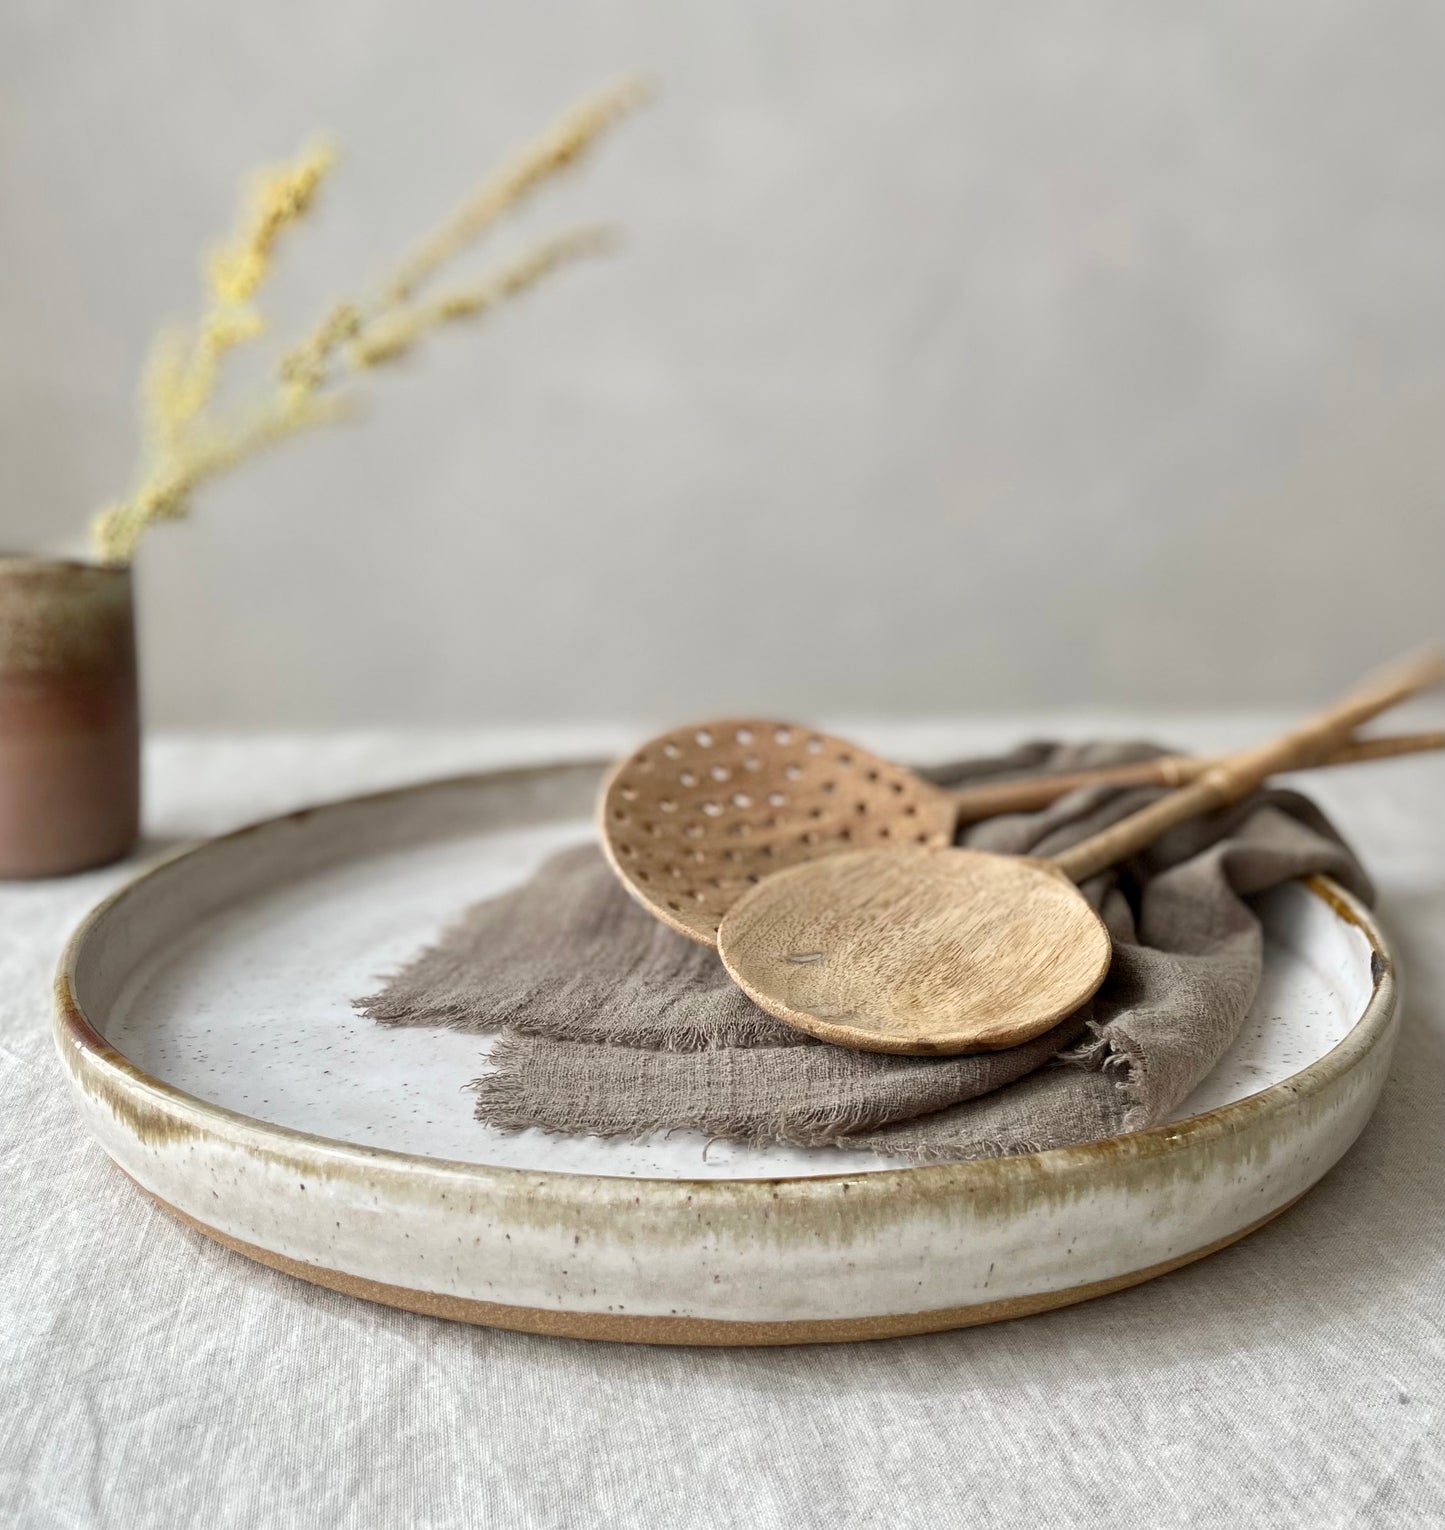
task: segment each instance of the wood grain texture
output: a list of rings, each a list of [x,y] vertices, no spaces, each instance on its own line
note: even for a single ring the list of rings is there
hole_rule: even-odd
[[[599,809],[603,850],[628,891],[664,923],[702,944],[716,946],[719,921],[736,900],[777,870],[860,847],[941,846],[952,842],[957,812],[952,794],[843,740],[812,730],[756,719],[733,719],[682,728],[654,739],[620,763],[603,787]]]
[[[1107,974],[1111,951],[1108,931],[1074,886],[1046,862],[968,850],[916,848],[891,852],[862,851],[832,856],[773,875],[738,902],[721,923],[720,952],[731,976],[766,1012],[825,1041],[869,1051],[941,1055],[1001,1049],[1041,1034],[1088,999]]]
[[[1098,769],[1038,776],[948,791],[841,738],[791,723],[754,718],[714,720],[679,728],[651,740],[619,763],[604,785],[598,809],[600,837],[606,856],[628,892],[662,922],[701,944],[716,946],[719,922],[734,903],[762,879],[787,867],[863,847],[933,846],[951,844],[959,825],[1002,814],[1038,810],[1074,789],[1107,784],[1185,785],[1219,765],[1222,758],[1178,755]],[[1445,733],[1350,742],[1317,764],[1339,764],[1445,747]]]
[[[1445,654],[1435,647],[1406,657],[1371,675],[1338,702],[1262,746],[1230,755],[1203,773],[1198,780],[1055,856],[1055,864],[1075,881],[1081,881],[1137,852],[1177,825],[1237,801],[1264,783],[1272,774],[1310,766],[1344,745],[1355,728],[1396,704],[1445,681]]]
[[[1002,781],[957,792],[955,796],[960,823],[971,823],[1002,814],[1041,810],[1068,793],[1085,787],[1143,785],[1177,788],[1193,782],[1224,761],[1228,756],[1188,755],[1167,755],[1131,764]],[[1310,763],[1305,769],[1325,768],[1383,760],[1445,749],[1445,731],[1438,730],[1351,740],[1325,758]]]
[[[771,877],[742,895],[721,921],[718,946],[730,975],[758,1006],[784,1022],[827,1041],[871,1051],[938,1055],[995,1050],[1029,1041],[1089,1000],[1107,973],[1110,947],[1107,931],[1082,896],[1061,880],[1081,881],[1145,847],[1168,829],[1246,796],[1273,773],[1314,764],[1345,744],[1354,727],[1445,678],[1445,658],[1433,648],[1370,676],[1346,697],[1265,745],[1227,756],[1189,784],[1044,862],[967,850],[860,851],[811,862]]]

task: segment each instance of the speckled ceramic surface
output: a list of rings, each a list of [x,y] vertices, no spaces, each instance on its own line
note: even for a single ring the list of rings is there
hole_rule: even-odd
[[[358,1018],[348,1003],[469,902],[523,879],[554,848],[587,837],[600,766],[581,764],[482,775],[363,798],[272,821],[197,847],[132,882],[90,915],[71,942],[57,979],[57,1040],[88,1126],[124,1171],[172,1209],[251,1257],[360,1295],[466,1319],[563,1333],[676,1342],[781,1342],[917,1332],[1039,1310],[1128,1285],[1231,1242],[1302,1195],[1354,1141],[1378,1095],[1394,1034],[1394,987],[1387,954],[1366,915],[1328,883],[1295,884],[1269,898],[1266,982],[1239,1042],[1169,1126],[1103,1143],[1003,1160],[914,1168],[842,1150],[751,1149],[681,1133],[631,1142],[498,1133],[473,1121],[462,1085],[481,1070],[485,1040],[448,1031],[387,1030]]]

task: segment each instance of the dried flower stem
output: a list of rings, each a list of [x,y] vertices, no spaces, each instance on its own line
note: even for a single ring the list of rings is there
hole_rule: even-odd
[[[131,497],[98,513],[91,526],[95,556],[107,563],[127,563],[149,525],[186,516],[192,493],[201,483],[303,429],[349,413],[348,400],[327,395],[340,361],[359,371],[401,356],[426,332],[452,321],[481,315],[532,287],[564,263],[603,251],[612,242],[606,231],[587,227],[542,240],[474,285],[422,302],[414,299],[421,285],[550,177],[575,163],[607,129],[647,98],[646,88],[632,80],[597,93],[563,115],[551,129],[498,171],[432,236],[415,249],[371,303],[340,302],[280,360],[276,395],[238,418],[213,419],[211,407],[220,369],[229,351],[258,337],[264,324],[252,301],[268,273],[280,232],[308,213],[335,158],[329,147],[310,150],[291,167],[266,172],[254,180],[240,228],[208,261],[208,306],[194,332],[170,330],[160,335],[147,365],[142,396],[147,469]]]
[[[252,180],[248,217],[231,243],[213,252],[207,265],[211,289],[218,304],[235,306],[246,303],[254,295],[268,271],[274,245],[282,230],[308,213],[321,184],[335,162],[335,151],[325,144],[306,153],[295,166],[261,173]]]
[[[192,436],[184,450],[155,470],[132,498],[102,510],[92,522],[92,546],[99,561],[120,565],[131,560],[138,538],[151,524],[183,518],[188,512],[190,496],[200,483],[278,444],[304,428],[344,417],[350,407],[345,399],[292,399],[280,399],[245,423],[232,423],[226,429]]]
[[[643,82],[631,78],[606,88],[576,104],[552,125],[550,129],[506,163],[433,234],[403,261],[389,284],[389,297],[396,302],[406,302],[439,268],[476,241],[506,213],[515,208],[543,182],[577,163],[606,131],[645,102],[651,92]]]
[[[392,349],[387,339],[408,327],[406,315],[416,316],[412,301],[417,291],[444,265],[477,240],[550,177],[576,164],[611,127],[650,98],[651,90],[642,80],[627,79],[596,92],[562,114],[545,132],[497,171],[434,232],[404,257],[377,299],[366,305],[343,303],[332,310],[315,330],[283,356],[280,373],[287,386],[314,390],[326,384],[335,355],[350,341],[352,362],[367,367],[408,350],[425,324],[420,325],[399,349]],[[554,245],[567,246],[561,255],[547,263],[539,278],[575,255],[597,253],[604,247],[595,232],[582,231],[544,242],[515,263],[522,267]]]
[[[578,229],[537,243],[517,258],[500,267],[481,283],[447,293],[427,302],[396,306],[368,325],[352,346],[350,356],[356,366],[368,368],[397,358],[409,351],[418,339],[429,330],[456,320],[479,317],[502,303],[521,294],[569,261],[604,253],[615,246],[615,234],[604,226]]]

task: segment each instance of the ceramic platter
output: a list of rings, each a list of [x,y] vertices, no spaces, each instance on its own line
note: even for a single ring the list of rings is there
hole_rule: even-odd
[[[943,1329],[1027,1314],[1115,1291],[1206,1255],[1258,1227],[1309,1189],[1349,1147],[1369,1117],[1386,1070],[1396,1022],[1389,957],[1366,913],[1326,881],[1288,885],[1264,902],[1268,954],[1263,989],[1238,1043],[1170,1124],[1124,1138],[1012,1158],[916,1168],[845,1150],[746,1149],[682,1133],[630,1141],[498,1133],[474,1122],[465,1083],[482,1071],[486,1039],[438,1030],[380,1028],[349,1006],[470,902],[518,882],[551,851],[589,836],[601,765],[569,764],[480,775],[358,798],[273,820],[197,846],[137,877],[90,914],[72,938],[57,977],[57,1043],[88,1127],[119,1166],[150,1195],[221,1243],[268,1265],[350,1294],[442,1316],[524,1330],[629,1341],[740,1344],[856,1339]]]

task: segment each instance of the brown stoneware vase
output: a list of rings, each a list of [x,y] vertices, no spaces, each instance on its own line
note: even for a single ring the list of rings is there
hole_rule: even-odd
[[[0,878],[35,878],[72,873],[119,859],[136,843],[139,823],[139,718],[131,569],[0,554]]]

